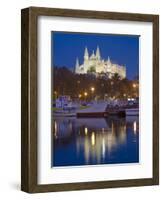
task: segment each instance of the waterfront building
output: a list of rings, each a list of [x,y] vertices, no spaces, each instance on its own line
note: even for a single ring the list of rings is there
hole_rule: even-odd
[[[108,59],[106,60],[104,60],[101,56],[100,50],[98,46],[97,45],[96,53],[93,51],[91,55],[89,57],[89,53],[87,47],[85,47],[83,62],[80,66],[79,61],[79,60],[77,57],[76,62],[75,69],[75,73],[80,74],[84,74],[91,73],[97,75],[95,76],[99,76],[103,74],[107,77],[110,78],[115,74],[118,74],[121,79],[127,78],[126,77],[126,67],[122,65],[117,64],[112,62],[108,56]]]

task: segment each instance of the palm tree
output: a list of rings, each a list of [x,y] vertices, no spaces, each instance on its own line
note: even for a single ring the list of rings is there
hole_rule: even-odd
[[[115,73],[112,77],[111,80],[111,84],[112,88],[111,86],[112,95],[116,98],[118,98],[120,94],[120,82],[121,80],[119,75],[117,74],[119,73]]]

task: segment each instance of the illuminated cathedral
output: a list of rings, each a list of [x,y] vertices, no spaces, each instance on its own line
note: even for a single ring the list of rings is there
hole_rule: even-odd
[[[121,79],[127,78],[126,77],[126,67],[118,64],[112,63],[109,57],[108,56],[108,60],[105,60],[101,58],[100,50],[98,46],[97,45],[96,53],[93,51],[91,55],[89,57],[89,53],[87,47],[85,47],[84,55],[84,59],[83,64],[80,65],[79,63],[79,59],[77,57],[76,62],[75,69],[75,73],[79,74],[83,74],[92,73],[96,75],[104,74],[109,78],[111,78],[114,74],[118,74]]]

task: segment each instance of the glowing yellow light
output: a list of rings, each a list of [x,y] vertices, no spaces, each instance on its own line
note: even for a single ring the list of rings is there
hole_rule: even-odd
[[[86,126],[84,130],[85,134],[86,136],[88,134],[88,130]]]
[[[54,125],[54,134],[56,138],[57,136],[57,124],[55,120]]]
[[[95,90],[95,88],[93,87],[91,87],[91,91],[94,92]]]
[[[137,125],[135,120],[133,124],[134,133],[136,134]]]
[[[93,131],[91,137],[91,143],[93,147],[95,144],[95,133]]]
[[[80,98],[83,96],[80,94],[77,96]]]
[[[86,92],[83,94],[86,96],[89,94]]]
[[[136,84],[133,84],[133,88],[136,88]]]

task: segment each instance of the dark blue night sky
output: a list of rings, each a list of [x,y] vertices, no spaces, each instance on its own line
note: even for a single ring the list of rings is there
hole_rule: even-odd
[[[125,65],[127,70],[127,78],[132,79],[138,74],[139,64],[139,36],[132,35],[117,35],[93,34],[79,33],[57,32],[52,32],[52,62],[53,66],[58,66],[60,67],[65,66],[70,68],[74,68],[76,61],[76,57],[80,58],[79,59],[79,63],[82,64],[83,62],[83,58],[85,46],[87,46],[90,55],[94,49],[95,52],[98,44],[101,54],[101,58],[107,60],[109,55],[111,61],[114,63],[117,63],[121,65]]]

